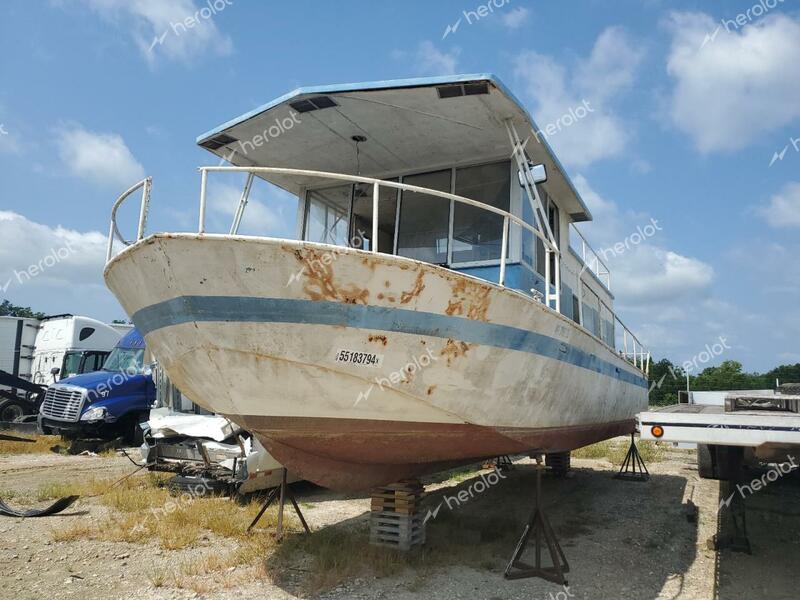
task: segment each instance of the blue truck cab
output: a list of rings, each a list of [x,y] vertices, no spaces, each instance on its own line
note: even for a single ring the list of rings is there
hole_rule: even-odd
[[[145,361],[145,344],[143,338],[136,329],[132,329],[119,341],[106,360],[101,370],[65,378],[47,388],[38,417],[39,428],[42,433],[84,438],[100,437],[108,439],[122,435],[132,443],[141,443],[141,429],[138,424],[147,420],[150,410],[156,399],[156,388],[148,365]]]

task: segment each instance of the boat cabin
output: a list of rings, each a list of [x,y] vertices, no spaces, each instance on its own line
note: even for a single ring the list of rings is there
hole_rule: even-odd
[[[379,202],[375,207],[373,184],[293,172],[257,173],[261,178],[298,196],[297,237],[304,240],[399,255],[441,266],[505,286],[538,299],[567,316],[613,348],[615,344],[615,321],[609,271],[573,225],[591,220],[591,214],[530,115],[495,76],[483,74],[300,88],[198,137],[197,143],[233,165],[243,167],[270,167],[351,175],[397,183],[398,187],[379,186]],[[457,197],[477,201],[497,211],[457,201]],[[507,221],[504,212],[518,219]],[[245,187],[248,194],[252,175]]]

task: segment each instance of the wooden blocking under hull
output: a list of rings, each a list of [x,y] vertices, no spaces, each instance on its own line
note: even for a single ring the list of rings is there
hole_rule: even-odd
[[[407,515],[394,512],[372,512],[370,518],[370,544],[394,548],[400,550],[410,550],[412,546],[425,544],[425,526],[420,515]]]
[[[424,496],[424,487],[416,480],[407,480],[401,482],[374,489],[372,493],[370,523],[370,543],[374,545],[389,547],[405,551],[410,550],[412,546],[425,544],[425,525],[419,513],[421,500]]]

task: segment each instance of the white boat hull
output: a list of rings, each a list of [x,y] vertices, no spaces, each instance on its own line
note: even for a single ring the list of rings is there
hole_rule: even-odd
[[[363,489],[477,458],[535,450],[552,451],[567,450],[633,430],[635,414],[647,407],[647,381],[638,370],[576,324],[522,294],[453,271],[404,258],[296,241],[192,234],[158,234],[129,247],[107,265],[105,279],[172,380],[194,402],[234,420],[255,434],[280,463],[301,477],[335,489]]]

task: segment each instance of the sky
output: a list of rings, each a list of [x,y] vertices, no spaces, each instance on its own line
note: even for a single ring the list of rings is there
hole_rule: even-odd
[[[657,358],[694,362],[699,369],[727,360],[739,360],[748,371],[765,371],[779,364],[800,362],[800,173],[800,1],[760,0],[722,2],[597,0],[555,2],[515,0],[280,2],[233,0],[5,0],[0,21],[0,297],[51,314],[69,312],[109,320],[126,316],[102,280],[111,205],[118,194],[147,174],[154,178],[148,231],[190,231],[196,227],[200,166],[219,161],[194,143],[199,134],[301,86],[463,73],[494,73],[524,103],[540,126],[567,122],[562,117],[582,105],[592,110],[547,138],[595,217],[579,227],[610,265],[617,312]],[[262,182],[255,189],[242,232],[294,238],[296,210],[295,198]],[[218,183],[209,208],[209,231],[226,231],[238,196],[238,181]],[[119,215],[122,231],[136,231],[133,202]]]

